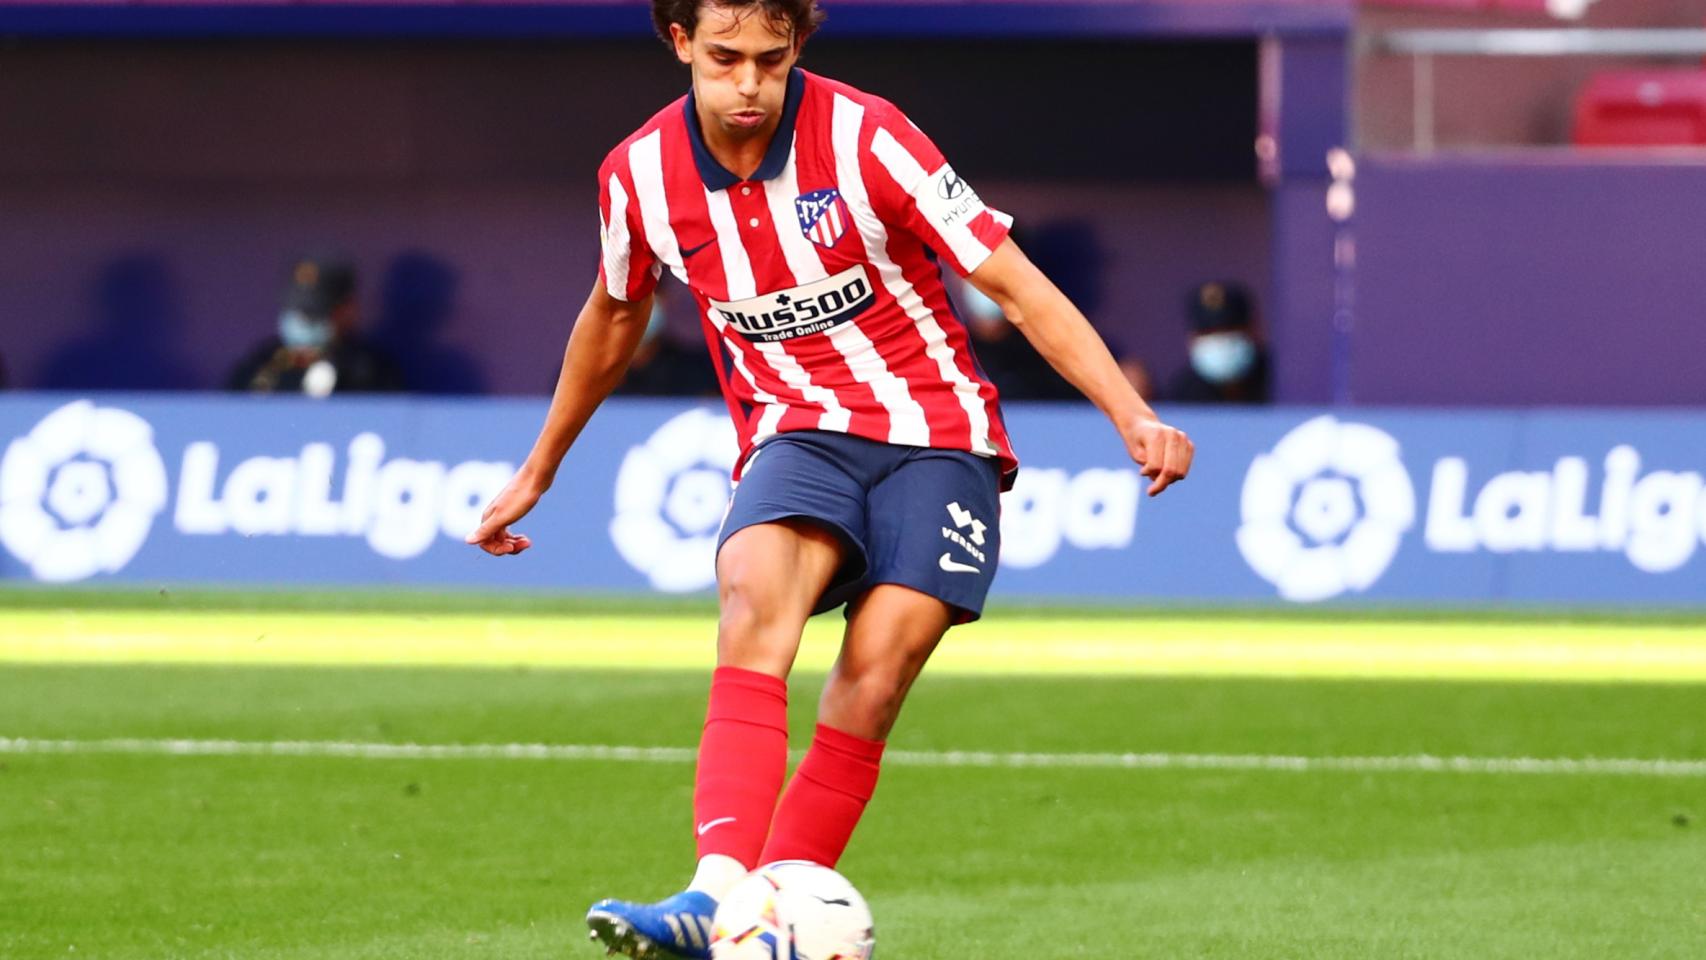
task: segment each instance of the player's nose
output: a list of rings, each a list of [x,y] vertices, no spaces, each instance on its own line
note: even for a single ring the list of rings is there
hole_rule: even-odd
[[[737,90],[743,97],[751,98],[757,95],[759,87],[759,71],[756,63],[748,62],[739,67],[736,76]]]

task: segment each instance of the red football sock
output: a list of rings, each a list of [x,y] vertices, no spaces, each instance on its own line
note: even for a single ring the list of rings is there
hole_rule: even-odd
[[[732,667],[718,667],[713,674],[707,718],[699,750],[694,803],[698,856],[720,854],[736,859],[749,868],[757,866],[787,768],[787,690],[785,681],[765,674]]]
[[[780,803],[760,862],[767,863],[779,860],[806,860],[833,868],[837,863],[875,790],[885,743],[861,738],[818,723],[813,743],[798,767]]]

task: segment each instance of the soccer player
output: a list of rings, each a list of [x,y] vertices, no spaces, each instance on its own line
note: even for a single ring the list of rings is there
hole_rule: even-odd
[[[599,172],[602,254],[599,276],[569,338],[556,392],[535,448],[468,539],[495,556],[520,554],[532,540],[510,530],[547,490],[573,440],[618,381],[644,330],[656,281],[667,268],[692,291],[739,440],[738,484],[720,534],[716,563],[721,616],[693,804],[699,863],[687,890],[656,904],[603,900],[587,914],[593,939],[630,957],[707,957],[715,903],[756,864],[788,858],[835,865],[873,793],[886,740],[910,686],[949,627],[978,617],[999,556],[998,497],[1018,468],[992,387],[982,375],[943,288],[942,262],[996,302],[1049,363],[1109,417],[1156,495],[1188,473],[1194,449],[1185,434],[1162,423],[1131,387],[1086,319],[1007,237],[1012,219],[987,205],[895,105],[796,67],[803,45],[823,18],[814,0],[652,0],[657,30],[691,74],[691,88],[611,152]],[[787,788],[787,679],[808,616],[847,606],[845,639],[822,695],[815,737]]]

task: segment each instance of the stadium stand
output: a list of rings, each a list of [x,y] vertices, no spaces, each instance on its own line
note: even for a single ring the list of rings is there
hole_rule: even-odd
[[[1573,141],[1577,146],[1637,146],[1706,145],[1706,70],[1646,70],[1609,71],[1594,75],[1579,94],[1575,105]]]

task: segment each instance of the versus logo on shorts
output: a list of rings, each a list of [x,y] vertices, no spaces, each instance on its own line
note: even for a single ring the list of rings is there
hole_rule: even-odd
[[[875,292],[862,266],[856,265],[831,277],[778,292],[732,303],[710,300],[712,307],[738,332],[750,340],[768,342],[782,341],[822,332],[858,317],[875,302]]]

